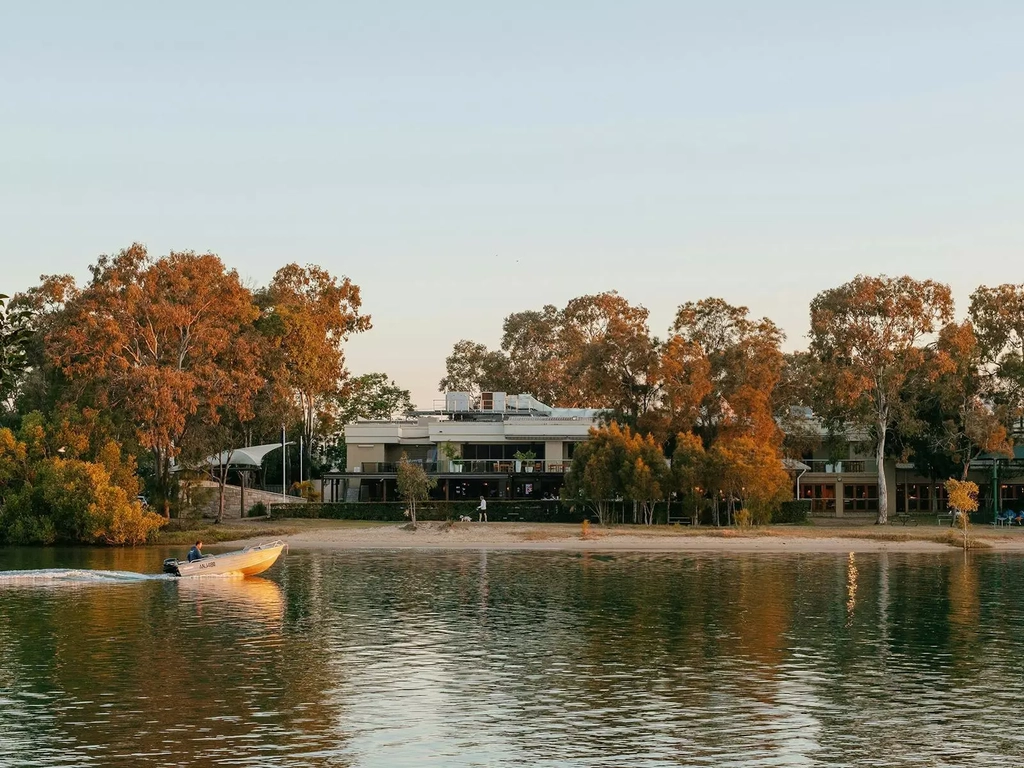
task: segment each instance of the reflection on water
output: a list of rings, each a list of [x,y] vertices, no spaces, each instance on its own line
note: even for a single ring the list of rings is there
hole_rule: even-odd
[[[67,578],[55,589],[16,575],[0,575],[0,765],[417,766],[421,765],[566,766],[1013,765],[1024,753],[1019,731],[1024,617],[1020,596],[1024,559],[993,555],[721,556],[479,552],[425,553],[352,552],[328,554],[293,553],[261,579]],[[125,572],[152,570],[164,553],[147,550],[115,557],[104,551],[74,550],[63,563],[47,550],[0,550],[3,569],[113,567]]]

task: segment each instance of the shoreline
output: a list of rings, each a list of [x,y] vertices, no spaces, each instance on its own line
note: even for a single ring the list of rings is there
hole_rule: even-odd
[[[587,538],[582,538],[580,526],[564,524],[421,522],[415,531],[406,530],[402,524],[320,520],[275,520],[268,525],[292,530],[287,534],[274,533],[297,551],[395,550],[458,550],[607,552],[830,553],[902,552],[907,553],[945,553],[961,551],[955,542],[958,532],[943,526],[919,526],[908,529],[888,526],[773,526],[743,530],[731,528],[699,529],[636,526],[592,527]],[[1024,553],[1024,530],[975,527],[970,534],[978,544],[973,553]],[[260,542],[261,536],[218,542],[217,547],[229,548]]]

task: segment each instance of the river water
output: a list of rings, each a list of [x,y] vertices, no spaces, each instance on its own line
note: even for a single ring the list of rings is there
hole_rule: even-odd
[[[895,766],[1003,766],[1024,764],[1024,558],[998,555],[733,555],[363,551],[289,554],[261,579],[175,579],[139,574],[158,570],[166,551],[150,550],[0,550],[0,765],[5,766]]]

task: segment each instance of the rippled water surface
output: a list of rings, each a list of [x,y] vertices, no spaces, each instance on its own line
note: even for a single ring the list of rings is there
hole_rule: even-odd
[[[176,580],[136,573],[158,570],[164,551],[0,550],[0,766],[124,765],[331,766],[1010,766],[1024,763],[1024,559],[1014,556],[913,555],[613,555],[512,552],[385,552],[291,553],[262,578]]]

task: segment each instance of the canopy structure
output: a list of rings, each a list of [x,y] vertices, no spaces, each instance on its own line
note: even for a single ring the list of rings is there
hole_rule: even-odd
[[[282,443],[274,443],[255,446],[237,448],[219,453],[208,457],[198,464],[202,467],[219,467],[227,465],[240,470],[249,469],[260,469],[264,457],[271,452],[282,447]],[[179,471],[189,467],[180,464],[172,467],[172,471]],[[283,445],[293,445],[294,443],[290,441]]]
[[[267,454],[282,447],[282,443],[273,443],[224,451],[219,454],[208,457],[203,463],[212,466],[222,466],[226,465],[238,467],[261,467],[263,459]],[[288,442],[283,445],[293,445],[293,442]]]

